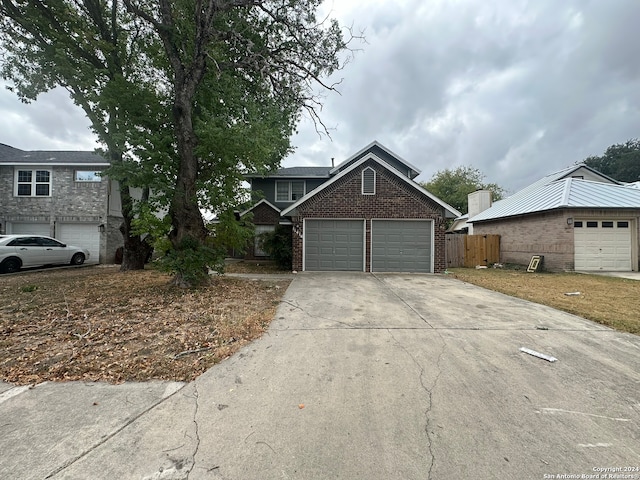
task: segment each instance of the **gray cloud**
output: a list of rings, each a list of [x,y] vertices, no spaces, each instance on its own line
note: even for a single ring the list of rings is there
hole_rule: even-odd
[[[365,30],[366,41],[346,69],[336,74],[334,80],[342,78],[341,95],[328,93],[320,116],[330,129],[332,140],[318,134],[312,121],[304,119],[293,141],[297,151],[283,162],[287,165],[328,165],[332,156],[338,163],[376,139],[424,171],[418,180],[428,180],[436,171],[460,165],[473,165],[486,174],[486,180],[515,191],[545,174],[604,151],[609,145],[640,136],[640,46],[635,40],[640,6],[638,0],[579,0],[551,1],[497,0],[489,3],[472,0],[444,1],[337,0],[322,7],[344,25]],[[93,148],[94,141],[82,112],[68,101],[64,90],[42,96],[35,104],[23,106],[9,92],[0,92],[0,141],[23,149]]]
[[[6,89],[6,83],[0,83],[0,142],[25,150],[91,150],[97,147],[95,138],[90,129],[90,123],[80,108],[75,106],[64,89],[58,88],[39,96],[37,101],[27,104],[21,103],[15,94]]]
[[[332,134],[333,142],[310,134],[311,125],[305,124],[294,141],[299,150],[285,162],[326,163],[331,156],[346,157],[375,138],[423,170],[420,179],[427,180],[438,170],[459,165],[472,165],[484,171],[487,181],[497,182],[513,192],[546,173],[603,152],[608,146],[640,135],[640,86],[638,56],[640,47],[634,40],[635,20],[640,14],[640,4],[632,0],[616,0],[612,2],[513,2],[477,2],[471,0],[454,2],[378,2],[358,9],[354,1],[337,13],[343,23],[366,27],[367,46],[343,72],[342,96],[329,96],[322,117],[337,128]]]

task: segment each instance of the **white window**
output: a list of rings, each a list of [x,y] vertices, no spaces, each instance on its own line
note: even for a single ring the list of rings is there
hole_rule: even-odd
[[[101,182],[101,172],[99,171],[75,170],[75,182]]]
[[[272,232],[276,229],[274,225],[255,225],[255,235],[254,252],[254,256],[259,257],[265,257],[269,255],[263,250],[263,239],[262,234]]]
[[[305,193],[305,181],[276,181],[276,202],[294,202],[300,199]]]
[[[376,191],[376,172],[370,167],[366,167],[362,172],[362,195],[375,195]]]
[[[16,170],[15,181],[15,195],[19,196],[38,197],[43,196],[47,197],[51,195],[51,172],[48,170]]]

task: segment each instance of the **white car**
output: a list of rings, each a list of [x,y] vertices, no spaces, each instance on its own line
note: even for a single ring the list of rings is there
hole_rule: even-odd
[[[64,244],[57,240],[49,237],[37,235],[0,235],[0,273],[11,273],[19,271],[22,267],[33,267],[37,266],[61,264],[81,265],[90,257],[89,251],[83,248]]]

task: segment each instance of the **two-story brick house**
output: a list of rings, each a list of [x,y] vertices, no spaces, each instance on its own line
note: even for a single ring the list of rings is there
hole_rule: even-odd
[[[122,221],[117,186],[100,172],[110,165],[105,158],[92,152],[72,151],[26,151],[0,144],[0,233],[26,233],[52,236],[66,243],[84,247],[90,251],[90,262],[113,263],[116,249],[122,244],[122,236],[118,229]]]
[[[270,176],[248,175],[252,190],[262,197],[248,212],[252,212],[257,234],[274,229],[276,225],[289,225],[292,230],[293,268],[299,271],[338,270],[376,272],[442,272],[445,268],[444,234],[445,219],[459,217],[459,212],[420,186],[414,179],[421,171],[375,141],[338,165],[329,167],[304,167],[282,168]],[[248,258],[258,258],[264,255],[258,244],[249,249]]]

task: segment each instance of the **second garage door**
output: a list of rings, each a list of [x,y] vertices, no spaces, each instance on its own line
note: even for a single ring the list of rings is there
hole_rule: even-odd
[[[84,248],[90,251],[89,263],[97,263],[99,259],[100,239],[98,225],[92,224],[58,223],[56,227],[56,238],[62,242],[67,244]]]
[[[433,272],[433,245],[432,220],[372,220],[371,239],[371,271],[376,272],[416,272],[429,273]]]
[[[364,271],[364,220],[337,220],[320,219],[316,220],[305,220],[305,244],[304,248],[305,260],[304,269],[308,271]]]

